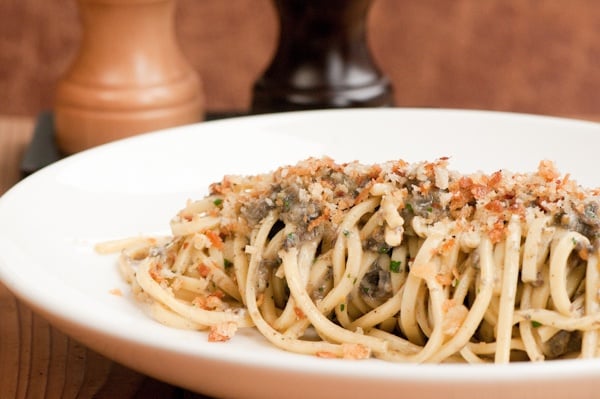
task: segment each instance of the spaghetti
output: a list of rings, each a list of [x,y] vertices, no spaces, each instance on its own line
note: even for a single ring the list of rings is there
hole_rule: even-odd
[[[550,161],[542,161],[534,173],[495,172],[463,175],[447,168],[447,158],[413,164],[401,161],[366,166],[357,162],[338,164],[329,158],[311,159],[280,168],[271,173],[253,176],[229,176],[210,186],[210,194],[199,201],[190,201],[171,221],[172,236],[161,238],[136,238],[98,244],[99,252],[121,251],[118,268],[155,320],[180,328],[207,330],[209,341],[229,341],[239,328],[254,327],[276,346],[288,351],[326,357],[358,359],[373,357],[400,362],[506,362],[597,356],[599,351],[600,304],[599,300],[598,239],[600,231],[600,191],[581,188],[567,175],[561,176]]]

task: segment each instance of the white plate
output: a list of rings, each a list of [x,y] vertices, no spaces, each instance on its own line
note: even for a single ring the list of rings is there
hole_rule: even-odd
[[[422,365],[392,364],[376,360],[360,361],[332,360],[286,353],[272,347],[254,331],[241,332],[229,343],[208,343],[204,333],[174,330],[149,319],[128,296],[118,297],[109,293],[114,287],[129,292],[116,271],[115,258],[95,255],[92,248],[97,241],[145,233],[167,233],[169,220],[189,199],[205,195],[208,184],[221,178],[223,174],[266,172],[281,164],[289,164],[310,156],[329,155],[340,161],[376,162],[401,158],[409,161],[432,160],[441,156],[451,156],[451,167],[463,171],[534,170],[541,159],[555,159],[559,168],[586,185],[600,186],[600,176],[595,165],[600,147],[600,124],[536,116],[472,111],[391,109],[307,112],[249,117],[182,127],[120,141],[69,157],[25,179],[0,199],[0,278],[15,294],[60,329],[104,355],[149,375],[197,391],[221,397],[268,398],[438,398],[442,397],[481,398],[590,397],[600,389],[600,360],[553,361],[540,364],[480,365]]]

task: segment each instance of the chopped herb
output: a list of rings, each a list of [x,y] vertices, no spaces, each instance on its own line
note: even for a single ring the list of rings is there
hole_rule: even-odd
[[[531,324],[533,328],[537,328],[543,325],[542,324],[542,323],[535,320],[533,320],[532,319]]]
[[[213,201],[213,204],[218,207],[222,205],[223,201],[223,200],[224,199],[218,198]]]
[[[369,288],[365,286],[364,286],[361,288],[363,293],[368,295],[369,293]]]
[[[598,211],[598,205],[595,203],[591,203],[587,205],[586,205],[584,209],[584,216],[590,219],[597,219],[598,217],[597,213]]]
[[[412,213],[414,213],[414,210],[411,204],[409,203],[407,203],[405,207],[405,209],[408,209],[406,210]]]
[[[432,212],[433,210],[433,209],[431,206],[427,208],[427,212]]]
[[[575,246],[579,243],[578,242],[576,238],[572,238],[572,242],[573,246]]]
[[[380,247],[379,247],[378,251],[380,254],[384,254],[388,252],[390,249],[391,248],[385,245],[384,245]]]
[[[224,266],[225,268],[229,268],[229,267],[233,266],[233,262],[225,258],[224,261]]]
[[[454,278],[452,282],[452,286],[453,288],[457,287],[460,281],[460,280],[456,278],[455,279]]]
[[[342,311],[342,313],[345,309],[345,304],[343,303],[341,304],[340,305],[340,311]]]
[[[290,200],[287,198],[285,198],[283,202],[283,205],[284,211],[289,211],[290,209]]]
[[[343,235],[347,237],[349,236],[350,232],[349,230],[343,230]]]
[[[401,261],[391,260],[390,263],[389,268],[391,272],[398,273],[400,272]]]
[[[293,247],[297,245],[297,238],[296,234],[292,233],[288,233],[290,234],[287,234],[285,244],[286,247]]]

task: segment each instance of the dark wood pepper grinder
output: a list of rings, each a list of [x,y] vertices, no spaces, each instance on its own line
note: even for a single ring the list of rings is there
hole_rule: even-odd
[[[57,144],[63,153],[68,154],[117,139],[149,131],[202,121],[204,114],[204,100],[200,78],[181,52],[175,35],[175,0],[77,0],[83,27],[82,43],[76,58],[57,86],[54,115]]]
[[[392,88],[389,81],[376,66],[369,51],[366,34],[367,16],[373,0],[273,0],[280,22],[280,32],[278,46],[272,62],[253,87],[252,113],[257,113],[328,108],[371,107],[393,106]]]

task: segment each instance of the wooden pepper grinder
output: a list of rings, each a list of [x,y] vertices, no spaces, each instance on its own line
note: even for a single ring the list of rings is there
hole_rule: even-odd
[[[58,83],[55,102],[55,130],[58,147],[66,155],[103,143],[144,132],[201,121],[203,117],[204,103],[200,79],[179,50],[174,28],[175,0],[78,0],[83,29],[82,43],[76,59],[65,75]]]
[[[270,65],[254,86],[252,109],[254,113],[326,108],[370,107],[393,106],[392,88],[388,80],[377,67],[373,61],[367,44],[366,29],[368,12],[372,4],[373,0],[273,0],[280,22],[280,34],[276,53]]]

